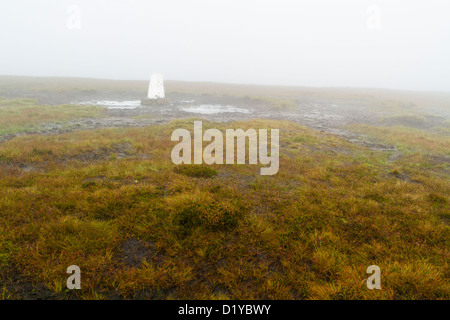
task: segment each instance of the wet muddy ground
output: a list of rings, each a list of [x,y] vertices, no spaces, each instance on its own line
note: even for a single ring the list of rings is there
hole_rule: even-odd
[[[251,119],[267,119],[292,121],[316,130],[343,137],[353,143],[367,146],[374,149],[395,150],[393,146],[379,145],[369,141],[367,137],[343,129],[344,126],[353,123],[375,123],[375,115],[362,110],[357,106],[334,104],[323,102],[317,102],[296,100],[296,107],[285,110],[281,110],[272,107],[263,101],[255,101],[249,98],[245,98],[207,95],[197,96],[191,95],[171,96],[172,104],[167,106],[145,106],[133,109],[107,109],[107,118],[88,120],[82,119],[76,122],[77,126],[90,128],[120,126],[142,126],[152,124],[165,123],[174,119],[190,118],[194,117],[216,122],[245,121]],[[210,113],[202,112],[207,107],[214,108],[218,106],[235,108],[239,111]],[[194,106],[207,106],[202,109]]]
[[[170,105],[158,106],[140,106],[140,101],[143,96],[134,89],[130,90],[112,90],[111,88],[98,90],[70,90],[58,92],[43,90],[28,90],[25,86],[0,90],[0,96],[12,98],[29,98],[36,99],[39,104],[93,104],[107,106],[102,117],[94,118],[82,118],[69,121],[63,125],[52,123],[42,124],[38,131],[31,133],[50,134],[56,134],[81,129],[93,129],[113,127],[138,127],[166,123],[172,119],[197,118],[218,122],[244,121],[257,118],[262,119],[289,120],[319,131],[342,137],[353,143],[378,150],[395,150],[394,146],[382,145],[378,144],[363,135],[346,130],[345,126],[354,123],[359,123],[379,125],[384,112],[364,105],[364,101],[339,99],[322,99],[318,96],[290,95],[289,100],[294,102],[287,108],[276,108],[266,99],[257,99],[246,96],[223,94],[195,94],[175,92],[170,92],[166,95],[171,101]],[[442,115],[442,107],[433,119],[428,119],[427,123],[438,126],[448,119],[448,114]],[[20,134],[0,136],[0,143],[11,138]],[[204,112],[208,107],[210,112]]]
[[[296,105],[285,109],[274,108],[264,100],[224,95],[201,94],[203,95],[190,94],[170,93],[166,96],[172,101],[169,105],[159,106],[140,106],[140,97],[132,93],[94,93],[86,92],[55,94],[42,92],[35,94],[17,92],[8,94],[36,99],[39,104],[89,104],[104,105],[106,108],[102,117],[96,118],[82,118],[69,121],[63,125],[51,123],[41,125],[38,131],[32,133],[51,134],[57,134],[79,129],[95,129],[113,127],[138,127],[166,123],[173,119],[198,118],[218,122],[244,121],[257,118],[262,119],[287,120],[295,122],[313,129],[342,137],[353,143],[366,146],[374,149],[395,150],[393,146],[380,145],[370,141],[367,137],[343,129],[344,126],[353,123],[374,123],[376,119],[375,115],[355,104],[330,103],[325,101],[306,99],[294,99]],[[0,136],[0,142],[11,138],[20,134]],[[210,113],[204,110],[209,108],[213,109]]]

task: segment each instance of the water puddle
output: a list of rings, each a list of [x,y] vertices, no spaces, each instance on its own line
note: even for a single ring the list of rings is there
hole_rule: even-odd
[[[243,113],[248,114],[252,112],[252,110],[248,109],[240,108],[228,105],[223,106],[221,105],[214,105],[204,104],[204,105],[185,107],[180,108],[180,110],[191,113],[206,114],[210,114],[231,113]]]
[[[109,109],[135,109],[139,107],[141,107],[141,102],[140,100],[120,101],[106,100],[103,100],[99,101],[94,101],[78,102],[73,104],[82,105],[88,105],[101,106],[105,107]]]
[[[214,114],[229,113],[240,113],[249,114],[254,111],[250,109],[240,108],[228,105],[224,105],[202,104],[203,105],[179,107],[179,110],[186,112],[193,113],[210,115]],[[91,100],[93,101],[75,102],[73,104],[81,105],[85,105],[102,106],[108,109],[135,109],[141,107],[141,101],[139,100],[120,101],[110,100]],[[186,102],[193,102],[191,101],[183,101]]]

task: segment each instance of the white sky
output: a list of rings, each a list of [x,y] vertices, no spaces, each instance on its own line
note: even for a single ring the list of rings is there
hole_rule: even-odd
[[[0,75],[64,76],[121,79],[149,79],[151,72],[161,72],[166,79],[178,80],[310,86],[373,87],[419,90],[450,91],[450,0],[313,0],[307,1],[291,0],[159,0],[0,0]],[[76,20],[76,11],[70,10],[73,5],[79,7],[80,19]],[[378,20],[376,12],[379,8],[380,15]],[[80,29],[75,28],[80,20]]]

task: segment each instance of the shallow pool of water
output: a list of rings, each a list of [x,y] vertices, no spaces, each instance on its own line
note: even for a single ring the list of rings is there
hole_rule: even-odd
[[[101,106],[105,107],[109,109],[133,109],[137,108],[141,106],[141,101],[139,100],[121,101],[105,100],[102,100],[98,101],[94,101],[78,102],[74,104],[83,105],[88,105]]]
[[[204,105],[185,107],[180,108],[180,110],[187,112],[193,113],[204,114],[210,114],[231,113],[243,113],[248,114],[252,112],[252,110],[248,109],[240,108],[228,105],[223,106],[221,105],[214,105],[204,104]]]

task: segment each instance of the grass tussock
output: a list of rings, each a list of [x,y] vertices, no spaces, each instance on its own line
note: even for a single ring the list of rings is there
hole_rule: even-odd
[[[177,173],[183,174],[190,177],[203,178],[209,178],[217,175],[217,171],[207,166],[199,165],[180,165],[176,167],[175,167],[174,171]]]
[[[242,210],[230,201],[225,201],[217,199],[213,194],[204,192],[200,192],[196,193],[182,194],[167,199],[168,207],[174,217],[174,223],[180,226],[180,227],[184,233],[189,231],[193,228],[201,226],[212,229],[218,229],[225,230],[236,226],[240,217],[242,216]]]

